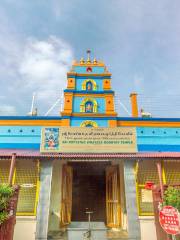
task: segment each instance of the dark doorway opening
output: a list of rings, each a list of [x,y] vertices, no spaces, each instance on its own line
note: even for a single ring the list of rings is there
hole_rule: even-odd
[[[106,184],[105,169],[110,164],[103,162],[90,162],[88,163],[85,162],[81,163],[70,163],[73,168],[73,177],[72,200],[72,221],[87,221],[87,216],[86,211],[93,211],[91,219],[93,221],[100,221],[105,222],[106,216]]]

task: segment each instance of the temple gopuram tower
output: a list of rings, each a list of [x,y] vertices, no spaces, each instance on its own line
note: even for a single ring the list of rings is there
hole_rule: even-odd
[[[117,127],[117,122],[116,118],[117,114],[114,107],[114,92],[111,88],[111,74],[103,62],[95,59],[91,61],[90,54],[90,50],[87,50],[87,61],[83,58],[79,61],[74,61],[71,70],[67,74],[67,89],[64,90],[64,110],[61,114],[64,120],[62,125],[69,126],[92,127]]]

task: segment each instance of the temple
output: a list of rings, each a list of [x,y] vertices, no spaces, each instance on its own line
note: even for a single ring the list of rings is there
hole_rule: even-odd
[[[160,173],[163,183],[175,184],[180,182],[180,118],[158,118],[139,116],[137,93],[130,93],[132,117],[122,117],[117,115],[114,102],[115,93],[111,87],[111,73],[103,62],[91,57],[91,51],[87,50],[87,59],[82,58],[78,61],[74,61],[71,68],[67,74],[67,87],[64,91],[64,109],[58,116],[0,116],[0,183],[7,183],[10,165],[12,157],[16,158],[13,183],[21,186],[18,207],[14,240],[51,239],[73,240],[80,239],[87,239],[85,235],[88,228],[88,216],[91,215],[91,222],[93,240],[118,239],[156,240],[153,212],[152,193],[144,188],[147,181],[159,184]]]

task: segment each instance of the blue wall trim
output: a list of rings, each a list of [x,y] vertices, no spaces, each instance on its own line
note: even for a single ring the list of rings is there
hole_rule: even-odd
[[[77,90],[65,89],[64,92],[81,93],[80,94],[86,93],[84,94],[103,94],[110,93],[114,94],[114,91],[113,90],[101,91],[96,91],[90,90],[92,91],[81,90]]]
[[[53,120],[60,120],[66,118],[66,116],[34,116],[0,116],[0,120],[46,120],[44,121]],[[170,122],[180,122],[180,118],[143,118],[137,117],[139,118],[125,117],[113,117],[113,119],[117,119],[119,121],[148,121],[153,121]],[[67,118],[69,118],[68,115]]]
[[[79,116],[72,116],[74,117],[70,116],[64,116],[61,118],[66,119],[70,119],[73,120],[71,119],[86,120],[90,120],[88,119],[95,120],[116,120],[116,117],[105,117],[107,116],[101,117],[92,116],[88,115],[90,116],[83,116],[85,117],[81,116],[83,117]]]
[[[138,145],[138,152],[148,151],[149,153],[149,151],[162,152],[180,152],[180,145],[153,145],[147,144],[149,145],[140,144],[142,145]]]
[[[143,145],[138,145],[138,152],[143,152],[147,151],[148,152],[180,152],[180,145],[145,145],[141,144]],[[0,148],[3,149],[32,149],[39,150],[40,148],[40,144],[36,143],[4,143],[0,143]]]
[[[8,149],[40,149],[40,144],[38,143],[0,143],[0,148],[3,149],[3,148]]]
[[[138,118],[132,117],[117,117],[117,120],[120,121],[133,121],[131,122],[136,121],[148,121],[146,122],[151,121],[160,121],[164,122],[162,121],[167,122],[180,122],[180,118],[148,118],[136,117]]]
[[[106,76],[106,75],[105,73],[103,77],[103,75],[97,76],[80,76],[75,73],[75,74],[68,75],[68,77],[78,78],[81,79],[79,78],[89,79],[93,77],[93,79],[102,79],[106,78],[107,79],[111,79],[111,76]],[[92,75],[95,74],[99,74],[97,73],[92,73]],[[80,74],[82,73],[77,73]],[[82,74],[84,74],[83,72]]]

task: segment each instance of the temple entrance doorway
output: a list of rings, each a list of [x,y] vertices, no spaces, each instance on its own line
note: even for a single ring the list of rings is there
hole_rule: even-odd
[[[77,163],[73,164],[73,170],[72,205],[72,221],[87,221],[87,217],[86,211],[92,211],[93,213],[91,219],[92,221],[96,221],[105,222],[106,218],[106,183],[105,185],[106,179],[105,171],[108,164],[106,163],[101,163],[91,162],[89,163]]]
[[[103,162],[95,162],[70,162],[63,167],[62,184],[62,198],[61,221],[61,225],[67,225],[73,222],[88,222],[88,217],[86,213],[88,211],[93,212],[91,219],[92,222],[103,222],[109,227],[114,228],[118,228],[121,226],[120,213],[120,193],[119,170],[118,166],[111,165],[111,161]]]

